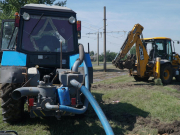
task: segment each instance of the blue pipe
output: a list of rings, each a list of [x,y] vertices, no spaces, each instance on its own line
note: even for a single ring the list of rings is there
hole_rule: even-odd
[[[74,79],[69,82],[75,87],[78,87],[81,91],[86,97],[91,104],[99,118],[102,124],[107,135],[114,135],[114,134],[110,125],[109,124],[108,120],[107,119],[99,105],[92,95],[88,89],[87,91],[87,88],[82,85]]]

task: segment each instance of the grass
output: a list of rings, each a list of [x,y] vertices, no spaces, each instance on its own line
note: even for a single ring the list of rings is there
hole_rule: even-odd
[[[154,120],[160,120],[161,123],[165,123],[172,122],[176,120],[180,120],[180,93],[178,89],[173,84],[164,86],[160,85],[154,85],[153,81],[147,82],[135,82],[133,78],[127,75],[123,75],[117,77],[106,79],[99,82],[93,83],[91,92],[101,107],[109,121],[109,122],[113,129],[114,133],[118,135],[127,134],[138,134],[145,135],[150,134],[152,135],[157,134],[157,128],[151,128],[150,126]],[[28,113],[25,113],[25,117],[23,121],[19,123],[11,125],[7,123],[2,123],[2,116],[0,116],[0,130],[13,130],[17,131],[21,135],[29,135],[34,134],[41,135],[55,135],[57,134],[62,135],[66,134],[67,135],[104,135],[105,133],[103,128],[99,120],[92,107],[89,105],[88,111],[82,115],[78,115],[70,117],[62,117],[60,121],[57,121],[54,117],[46,118],[37,118],[33,119],[29,117]],[[104,66],[94,66],[94,73],[104,73],[102,69]],[[108,64],[107,69],[112,68],[112,66]],[[121,101],[118,103],[113,103],[113,101]],[[144,122],[142,125],[142,120],[151,122]],[[112,70],[116,71],[115,69]],[[105,73],[108,74],[108,72]]]

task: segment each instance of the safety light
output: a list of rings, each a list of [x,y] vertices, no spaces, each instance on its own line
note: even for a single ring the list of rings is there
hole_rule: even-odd
[[[81,31],[81,21],[77,21],[77,31]]]
[[[71,98],[71,105],[76,105],[76,98]]]
[[[78,20],[77,23],[77,33],[78,39],[81,39],[81,21]]]
[[[69,21],[72,25],[73,24],[75,23],[75,19],[72,15],[69,19]]]
[[[33,106],[34,102],[34,98],[29,98],[29,106]]]
[[[20,18],[18,12],[16,12],[15,15],[15,27],[19,27],[19,22]]]
[[[24,12],[23,15],[22,15],[24,20],[29,20],[30,19],[30,15],[28,13]]]

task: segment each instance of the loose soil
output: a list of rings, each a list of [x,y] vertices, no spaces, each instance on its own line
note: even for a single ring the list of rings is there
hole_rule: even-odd
[[[95,70],[93,73],[93,81],[94,83],[97,82],[111,78],[124,75],[128,74],[128,70],[124,70],[112,69],[114,70],[111,69],[107,69],[107,72],[103,72],[103,70]]]
[[[167,134],[176,135],[180,135],[180,121],[175,121],[171,123],[163,123],[158,119],[152,119],[149,117],[143,118],[145,117],[138,116],[134,116],[130,114],[126,113],[122,114],[121,115],[121,124],[126,125],[126,123],[130,123],[130,127],[135,128],[130,130],[134,133],[136,133],[136,130],[137,132],[139,128],[138,128],[139,126],[144,127],[149,127],[153,129],[157,129],[158,130],[158,134],[163,135],[169,135]],[[123,88],[124,89],[128,88],[143,87],[143,88],[146,87],[147,89],[151,87],[153,87],[153,81],[148,81],[150,82],[146,85],[137,85],[136,82],[132,82],[124,84],[125,83],[119,84],[93,84],[91,88],[93,89],[91,90],[102,89],[105,91],[111,89]],[[114,69],[116,70],[112,70],[109,72],[105,72],[98,70],[100,71],[95,71],[93,75],[93,81],[96,82],[106,80],[106,79],[124,75],[126,75],[128,74],[128,70],[122,70]],[[175,83],[176,84],[172,84],[172,87],[177,90],[180,91],[180,85]],[[109,120],[113,119],[111,115],[111,113],[105,112],[105,114]],[[134,127],[135,121],[138,126]],[[117,99],[110,99],[115,101]]]
[[[172,123],[167,123],[169,124],[163,123],[161,123],[159,119],[155,119],[151,120],[151,118],[147,118],[139,117],[137,119],[137,124],[141,125],[145,127],[148,126],[148,127],[158,129],[158,134],[162,135],[164,134],[179,135],[180,135],[180,121],[175,121]]]

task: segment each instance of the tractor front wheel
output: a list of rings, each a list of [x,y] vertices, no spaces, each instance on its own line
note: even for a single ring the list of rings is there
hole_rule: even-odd
[[[172,66],[169,64],[164,64],[166,65],[161,65],[161,67],[160,71],[161,69],[160,73],[160,77],[162,81],[163,84],[170,84],[172,80],[173,75],[172,74]]]
[[[2,97],[2,103],[1,105],[2,109],[3,121],[9,122],[13,122],[21,120],[22,116],[23,116],[24,108],[24,99],[22,98],[18,100],[14,100],[11,98],[11,94],[15,89],[20,87],[20,84],[14,84],[4,83],[6,84],[2,84],[1,88],[2,92],[1,99]]]

